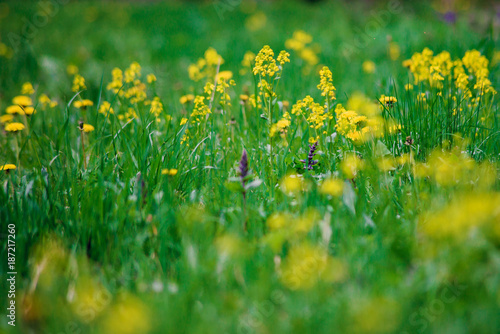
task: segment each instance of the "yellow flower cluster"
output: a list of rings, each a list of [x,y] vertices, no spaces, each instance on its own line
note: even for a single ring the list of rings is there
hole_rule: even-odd
[[[42,94],[38,97],[38,101],[41,106],[42,109],[46,109],[48,105],[48,107],[53,108],[58,105],[58,102],[50,99],[46,94]]]
[[[98,112],[104,115],[104,116],[108,116],[108,114],[114,114],[114,110],[111,106],[111,104],[107,101],[103,101],[100,106]]]
[[[285,64],[285,63],[290,62],[289,57],[289,53],[283,50],[282,50],[275,61],[274,56],[274,51],[266,44],[259,52],[255,58],[255,64],[253,70],[253,75],[259,75],[264,78],[265,77],[273,77],[283,68],[279,68]],[[280,65],[279,67],[276,62],[278,62]]]
[[[471,230],[475,228],[480,228],[490,224],[499,239],[500,235],[500,229],[497,224],[500,218],[500,193],[482,193],[478,194],[470,193],[469,194],[460,196],[454,199],[449,205],[437,212],[430,212],[422,216],[419,223],[418,228],[422,234],[435,239],[450,238],[462,240],[468,237]]]
[[[84,77],[79,74],[75,74],[74,78],[73,79],[73,83],[72,90],[73,92],[77,92],[83,90],[87,88],[85,84],[85,80]]]
[[[452,60],[449,52],[444,51],[434,56],[434,53],[429,48],[425,48],[421,53],[415,53],[411,58],[403,62],[403,66],[408,67],[414,78],[414,84],[418,84],[422,82],[429,82],[430,86],[441,89],[446,81],[454,82],[455,87],[465,92],[470,82],[474,82],[473,89],[478,91],[481,95],[485,93],[496,93],[495,89],[491,86],[491,82],[488,78],[489,74],[487,58],[481,54],[476,50],[471,50],[467,51],[462,59]],[[471,93],[467,91],[466,96],[470,97]]]
[[[293,290],[306,290],[314,287],[320,281],[331,283],[342,281],[347,275],[347,270],[345,264],[339,260],[330,256],[326,250],[320,246],[310,244],[305,242],[291,248],[284,262],[280,278],[283,284],[287,287]]]
[[[366,136],[370,133],[370,128],[368,125],[368,119],[365,115],[360,115],[355,111],[351,110],[347,110],[340,104],[338,104],[335,110],[337,121],[335,125],[335,128],[338,133],[351,140],[355,142],[364,141]]]
[[[335,100],[335,92],[336,88],[333,85],[332,73],[327,66],[324,66],[320,71],[320,82],[317,87],[322,92],[321,95],[327,98],[327,101],[331,100]]]
[[[154,97],[151,103],[150,113],[151,113],[155,115],[155,117],[159,117],[159,116],[163,111],[163,105],[159,97]]]
[[[192,123],[194,123],[198,122],[198,123],[202,122],[207,115],[211,113],[211,112],[208,106],[204,103],[205,97],[203,96],[196,96],[194,100],[194,108],[192,114],[191,112]]]
[[[296,102],[292,107],[291,113],[298,116],[304,116],[309,124],[310,128],[313,128],[317,130],[324,126],[326,121],[333,119],[333,115],[327,113],[326,109],[318,103],[315,103],[311,96],[306,96],[305,98]]]
[[[141,65],[134,61],[130,66],[123,71],[119,68],[114,68],[112,71],[112,81],[108,83],[107,90],[109,90],[121,97],[128,99],[133,104],[145,101],[147,97],[146,86],[141,80]],[[147,79],[150,83],[156,81],[149,74]]]
[[[11,123],[10,123],[5,126],[5,131],[10,132],[14,132],[22,131],[25,127],[23,123],[15,122]]]
[[[467,186],[471,186],[470,180],[475,180],[475,188],[487,188],[494,183],[497,177],[497,173],[494,167],[490,164],[486,162],[478,164],[457,146],[453,150],[445,151],[438,149],[434,150],[426,163],[422,162],[416,163],[413,170],[415,177],[420,178],[427,177],[434,181],[439,185],[445,187],[450,187],[460,185]]]
[[[86,109],[88,107],[93,106],[93,101],[86,99],[81,99],[83,100],[78,100],[73,103],[73,104],[76,108],[81,109],[79,108]]]
[[[25,82],[22,86],[21,90],[21,94],[26,95],[30,95],[34,93],[35,91],[31,83],[29,82]]]
[[[276,123],[271,126],[270,131],[270,137],[274,137],[278,132],[282,138],[285,138],[289,126],[290,126],[291,122],[291,118],[288,112],[285,112],[280,120]]]
[[[224,63],[224,59],[217,52],[214,48],[208,48],[204,54],[204,58],[199,58],[196,64],[191,64],[188,68],[188,73],[190,79],[197,82],[201,80],[206,78],[213,81],[216,72],[217,66]]]
[[[319,59],[315,50],[316,46],[309,45],[311,44],[313,39],[312,36],[301,30],[299,30],[294,32],[292,38],[285,41],[285,47],[292,50],[304,61],[310,66],[318,65]]]

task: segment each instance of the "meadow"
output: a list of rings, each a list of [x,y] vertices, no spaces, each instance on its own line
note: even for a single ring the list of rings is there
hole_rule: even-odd
[[[498,93],[500,86],[500,8],[495,2],[441,1],[322,1],[318,2],[233,0],[145,2],[44,0],[0,2],[0,275],[2,279],[0,333],[500,333],[500,119]]]

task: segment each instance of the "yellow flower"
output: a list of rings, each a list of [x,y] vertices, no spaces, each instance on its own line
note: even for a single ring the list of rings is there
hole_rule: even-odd
[[[327,66],[324,66],[320,71],[320,84],[317,85],[317,88],[322,91],[321,95],[327,97],[327,98],[335,100],[335,91],[336,89],[332,83],[332,73]]]
[[[103,332],[107,333],[122,334],[131,334],[140,333],[144,334],[148,333],[151,327],[150,311],[147,308],[140,300],[133,296],[126,295],[114,305],[112,306],[104,320],[103,327]]]
[[[42,109],[45,109],[47,105],[51,107],[52,108],[58,105],[59,104],[55,101],[53,101],[45,94],[41,94],[38,98],[38,102],[42,105]]]
[[[6,108],[6,113],[9,114],[16,114],[24,115],[24,112],[20,105],[11,105]]]
[[[25,107],[23,111],[24,111],[25,115],[29,116],[33,114],[34,113],[36,113],[36,109],[32,108],[34,107],[29,106],[27,107]]]
[[[0,166],[0,171],[3,170],[7,172],[10,170],[15,170],[17,168],[16,165],[12,164],[6,164],[2,166]]]
[[[162,169],[162,175],[164,175],[175,176],[178,172],[178,170],[176,169]]]
[[[150,113],[153,113],[157,118],[163,111],[163,105],[161,102],[159,97],[154,97],[154,98],[151,103],[151,106]]]
[[[72,64],[68,64],[66,68],[66,72],[70,75],[74,75],[78,73],[78,71],[79,71],[77,66]]]
[[[267,17],[264,12],[256,12],[256,13],[249,17],[245,20],[245,25],[246,29],[253,32],[261,29],[266,25],[267,21]]]
[[[392,106],[395,102],[396,104],[397,100],[396,98],[392,96],[388,96],[382,95],[379,100],[379,101],[387,106]]]
[[[348,154],[341,163],[341,169],[345,177],[349,179],[353,179],[356,175],[358,171],[363,169],[364,165],[363,161],[354,154]]]
[[[230,71],[220,71],[216,76],[216,81],[218,82],[222,79],[226,81],[227,82],[229,82],[230,78],[231,80],[233,76],[233,73]]]
[[[85,109],[90,106],[93,106],[93,102],[92,101],[87,99],[82,99],[84,100],[78,100],[74,102],[74,107],[78,108],[82,108]]]
[[[500,193],[494,193],[474,194],[472,193],[455,198],[448,206],[436,212],[429,212],[421,217],[418,226],[418,230],[425,235],[432,238],[440,238],[453,237],[459,240],[462,240],[468,237],[470,230],[476,227],[480,227],[487,223],[498,224],[500,217]]]
[[[9,132],[17,132],[22,130],[25,128],[24,124],[17,122],[12,122],[14,123],[10,123],[5,126],[5,130]]]
[[[182,118],[180,122],[180,126],[181,126],[187,123],[188,119],[186,118]]]
[[[180,101],[181,104],[185,104],[189,102],[194,100],[195,96],[192,94],[186,94],[188,95],[181,96]]]
[[[77,74],[75,74],[73,81],[72,91],[75,92],[86,89],[85,80],[81,75]]]
[[[413,85],[411,84],[406,84],[405,86],[405,90],[408,91],[413,90]]]
[[[320,281],[332,283],[338,282],[344,280],[347,275],[347,268],[343,262],[328,255],[327,251],[319,246],[315,246],[305,243],[291,248],[284,262],[281,274],[280,279],[285,286],[293,290],[306,290],[314,287]]]
[[[0,116],[0,123],[7,123],[12,121],[14,117],[10,114],[8,114]]]
[[[248,101],[249,97],[249,96],[245,94],[241,94],[239,97],[241,101],[245,102]]]
[[[325,179],[321,185],[319,191],[321,194],[334,196],[335,197],[342,195],[344,184],[345,183],[341,180],[333,178],[328,178],[330,179]]]
[[[367,60],[363,62],[362,67],[363,71],[368,74],[372,74],[375,72],[376,66],[374,62],[370,60]]]
[[[274,213],[267,219],[266,224],[269,230],[272,231],[280,229],[290,224],[292,220],[292,215],[288,213],[283,213],[278,212]]]
[[[114,110],[111,106],[111,104],[107,101],[103,101],[100,106],[98,112],[107,116],[109,112],[109,114],[114,114]]]
[[[21,90],[21,94],[32,95],[35,91],[31,83],[29,82],[25,82],[22,86]]]
[[[146,78],[147,78],[147,82],[151,84],[152,83],[157,81],[157,79],[155,75],[153,74],[148,74]]]
[[[21,95],[13,98],[12,103],[15,105],[19,105],[23,107],[29,106],[33,105],[32,100],[30,97],[22,95]]]
[[[389,55],[390,59],[394,61],[398,59],[399,59],[401,51],[399,46],[397,43],[393,42],[392,41],[389,45]]]
[[[94,131],[95,127],[89,124],[81,124],[80,128],[83,132],[88,133]]]
[[[283,178],[281,182],[281,189],[285,194],[290,195],[296,194],[302,191],[303,189],[303,180],[297,175],[288,175]]]

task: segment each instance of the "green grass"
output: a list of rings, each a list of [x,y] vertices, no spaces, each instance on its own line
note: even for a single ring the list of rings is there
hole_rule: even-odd
[[[122,2],[72,2],[61,6],[34,35],[19,45],[11,57],[0,57],[0,116],[29,81],[36,90],[31,96],[37,112],[31,116],[15,115],[14,121],[24,123],[25,129],[17,133],[0,132],[0,165],[16,164],[17,170],[0,172],[1,275],[7,279],[7,232],[15,223],[17,324],[13,329],[3,315],[0,328],[9,333],[264,333],[268,332],[439,333],[494,333],[500,331],[500,183],[498,179],[500,140],[498,96],[475,89],[472,76],[467,89],[480,100],[475,104],[455,87],[455,79],[446,76],[442,90],[424,80],[407,91],[405,85],[414,79],[401,62],[427,47],[436,54],[448,50],[452,60],[461,59],[467,50],[476,49],[490,61],[488,67],[492,87],[499,91],[498,28],[492,22],[494,13],[479,7],[460,12],[456,25],[445,24],[429,4],[401,3],[401,10],[390,15],[364,46],[348,55],[345,48],[374,22],[373,13],[386,13],[387,3],[351,4],[327,2],[315,5],[293,2],[253,3],[245,1],[219,18],[213,2],[130,3]],[[243,55],[269,44],[277,56],[297,29],[312,35],[317,64],[309,65],[293,50],[270,97],[259,107],[240,100],[240,94],[258,94],[259,76],[240,72]],[[329,101],[329,119],[315,132],[301,115],[292,114],[285,134],[269,137],[270,128],[300,99],[310,95],[323,106],[325,99],[317,88],[323,64],[332,71],[337,100]],[[352,105],[359,93],[365,96],[361,108],[375,108],[381,131],[355,143],[337,128],[336,104]],[[227,89],[232,105],[221,103],[222,93],[204,94],[205,82],[214,80],[216,64],[209,76],[197,82],[189,79],[188,69],[211,46],[224,58],[219,71],[232,71],[235,84]],[[117,92],[107,89],[113,67],[125,69],[135,60],[139,63],[148,101],[158,96],[164,108],[157,118],[143,102],[136,103],[124,96],[131,84],[120,84]],[[13,35],[22,33],[24,17],[31,21],[39,8],[36,2],[9,2],[0,4],[7,16],[0,18],[0,41],[11,48]],[[187,94],[203,95],[212,112],[198,122],[192,117],[193,103],[181,104],[178,99]],[[86,89],[72,90],[73,76],[65,72],[68,64],[76,65],[86,81]],[[244,197],[239,165],[244,149],[248,154],[249,176]],[[320,139],[311,171],[300,160],[308,158],[310,136]],[[247,20],[257,13],[266,14],[262,28],[253,31]],[[59,105],[44,108],[39,96],[44,92]],[[375,73],[365,73],[361,66],[366,59],[376,63]],[[325,194],[325,180],[331,180],[342,190]],[[74,102],[90,98],[94,106],[78,110]],[[398,98],[392,106],[377,101],[382,94]],[[106,115],[97,111],[106,100],[115,111]],[[391,59],[389,50],[392,40],[400,49],[400,55]],[[88,134],[79,129],[79,121],[95,126]],[[146,83],[148,73],[155,73],[157,82]],[[177,169],[176,175],[162,175],[163,169]],[[398,131],[387,131],[386,125],[400,124]],[[354,176],[349,161],[360,163]],[[363,127],[374,119],[369,117],[357,125]],[[426,94],[425,102],[417,98],[420,92]],[[137,116],[126,120],[131,109]]]

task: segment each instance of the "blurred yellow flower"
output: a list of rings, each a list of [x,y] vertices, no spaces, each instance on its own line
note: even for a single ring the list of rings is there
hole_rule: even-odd
[[[157,81],[157,79],[155,75],[153,74],[148,74],[146,78],[148,83],[150,83],[150,84]]]
[[[287,256],[284,262],[280,277],[283,284],[287,287],[293,290],[305,290],[313,288],[319,281],[323,281],[333,283],[344,280],[347,275],[347,268],[341,261],[330,256],[325,249],[319,246],[304,243],[292,247]]]
[[[23,107],[29,106],[33,105],[32,100],[30,97],[22,95],[21,95],[13,98],[12,103],[15,105],[19,105]]]
[[[82,99],[84,100],[78,100],[73,103],[74,107],[78,108],[82,108],[85,109],[90,106],[93,106],[93,101],[86,99]]]
[[[7,123],[13,120],[13,115],[9,114],[4,115],[0,116],[0,123]]]
[[[289,175],[284,177],[281,181],[280,185],[281,189],[285,194],[289,195],[293,195],[298,193],[302,191],[304,187],[303,181],[300,177],[299,175]]]
[[[372,74],[375,72],[376,66],[374,62],[370,60],[367,60],[363,62],[362,67],[363,71],[368,74]]]
[[[264,12],[259,11],[249,17],[245,20],[245,25],[246,29],[253,32],[261,29],[266,26],[267,21],[267,17]]]
[[[9,114],[17,114],[24,115],[24,112],[21,106],[17,105],[11,105],[6,108],[6,113]]]
[[[70,75],[74,75],[78,73],[78,71],[79,71],[77,66],[72,64],[68,64],[66,68],[66,72]]]
[[[12,122],[14,123],[10,123],[5,126],[5,130],[9,132],[17,132],[22,130],[25,128],[24,124],[17,122]]]
[[[218,82],[222,79],[226,81],[227,83],[233,77],[233,73],[230,71],[220,71],[216,76],[216,81]]]
[[[334,178],[328,178],[323,181],[319,189],[319,191],[321,194],[334,196],[335,197],[342,195],[343,191],[344,183],[342,180]]]
[[[17,168],[16,165],[12,164],[6,164],[2,166],[0,166],[0,171],[3,170],[7,172],[7,171],[11,170],[15,170]]]
[[[480,227],[487,223],[498,224],[500,217],[500,193],[487,193],[477,194],[471,193],[457,197],[446,207],[436,212],[429,212],[420,217],[418,229],[424,235],[434,238],[440,238],[453,237],[459,240],[467,238],[471,229],[475,227]]]
[[[107,101],[103,101],[100,106],[98,112],[106,116],[108,116],[108,114],[114,114],[114,110],[111,106],[111,104]]]
[[[81,127],[80,128],[83,132],[88,133],[94,131],[95,127],[89,124],[81,124]]]
[[[353,179],[357,174],[357,172],[363,169],[364,165],[363,161],[354,154],[348,154],[343,160],[341,163],[341,169],[345,177],[349,179]]]
[[[75,92],[77,92],[86,89],[85,80],[81,75],[77,74],[75,74],[73,81],[72,91]]]
[[[291,224],[292,218],[293,218],[291,214],[283,212],[277,212],[275,213],[274,213],[267,219],[266,224],[269,230],[271,231],[280,229],[286,226]]]
[[[178,170],[176,169],[162,169],[162,175],[164,175],[175,176],[178,172]]]
[[[180,101],[181,104],[185,104],[189,102],[194,100],[195,96],[192,94],[186,94],[188,95],[181,96]]]
[[[144,334],[148,333],[151,327],[150,311],[147,308],[139,299],[130,295],[125,295],[111,307],[104,319],[103,326],[104,333],[123,334],[134,334],[139,333]]]
[[[394,42],[391,42],[389,45],[389,49],[388,51],[390,59],[394,61],[398,59],[399,59],[401,52],[400,48],[398,44]]]
[[[31,83],[29,82],[25,82],[22,86],[21,90],[21,94],[32,95],[35,91]]]

